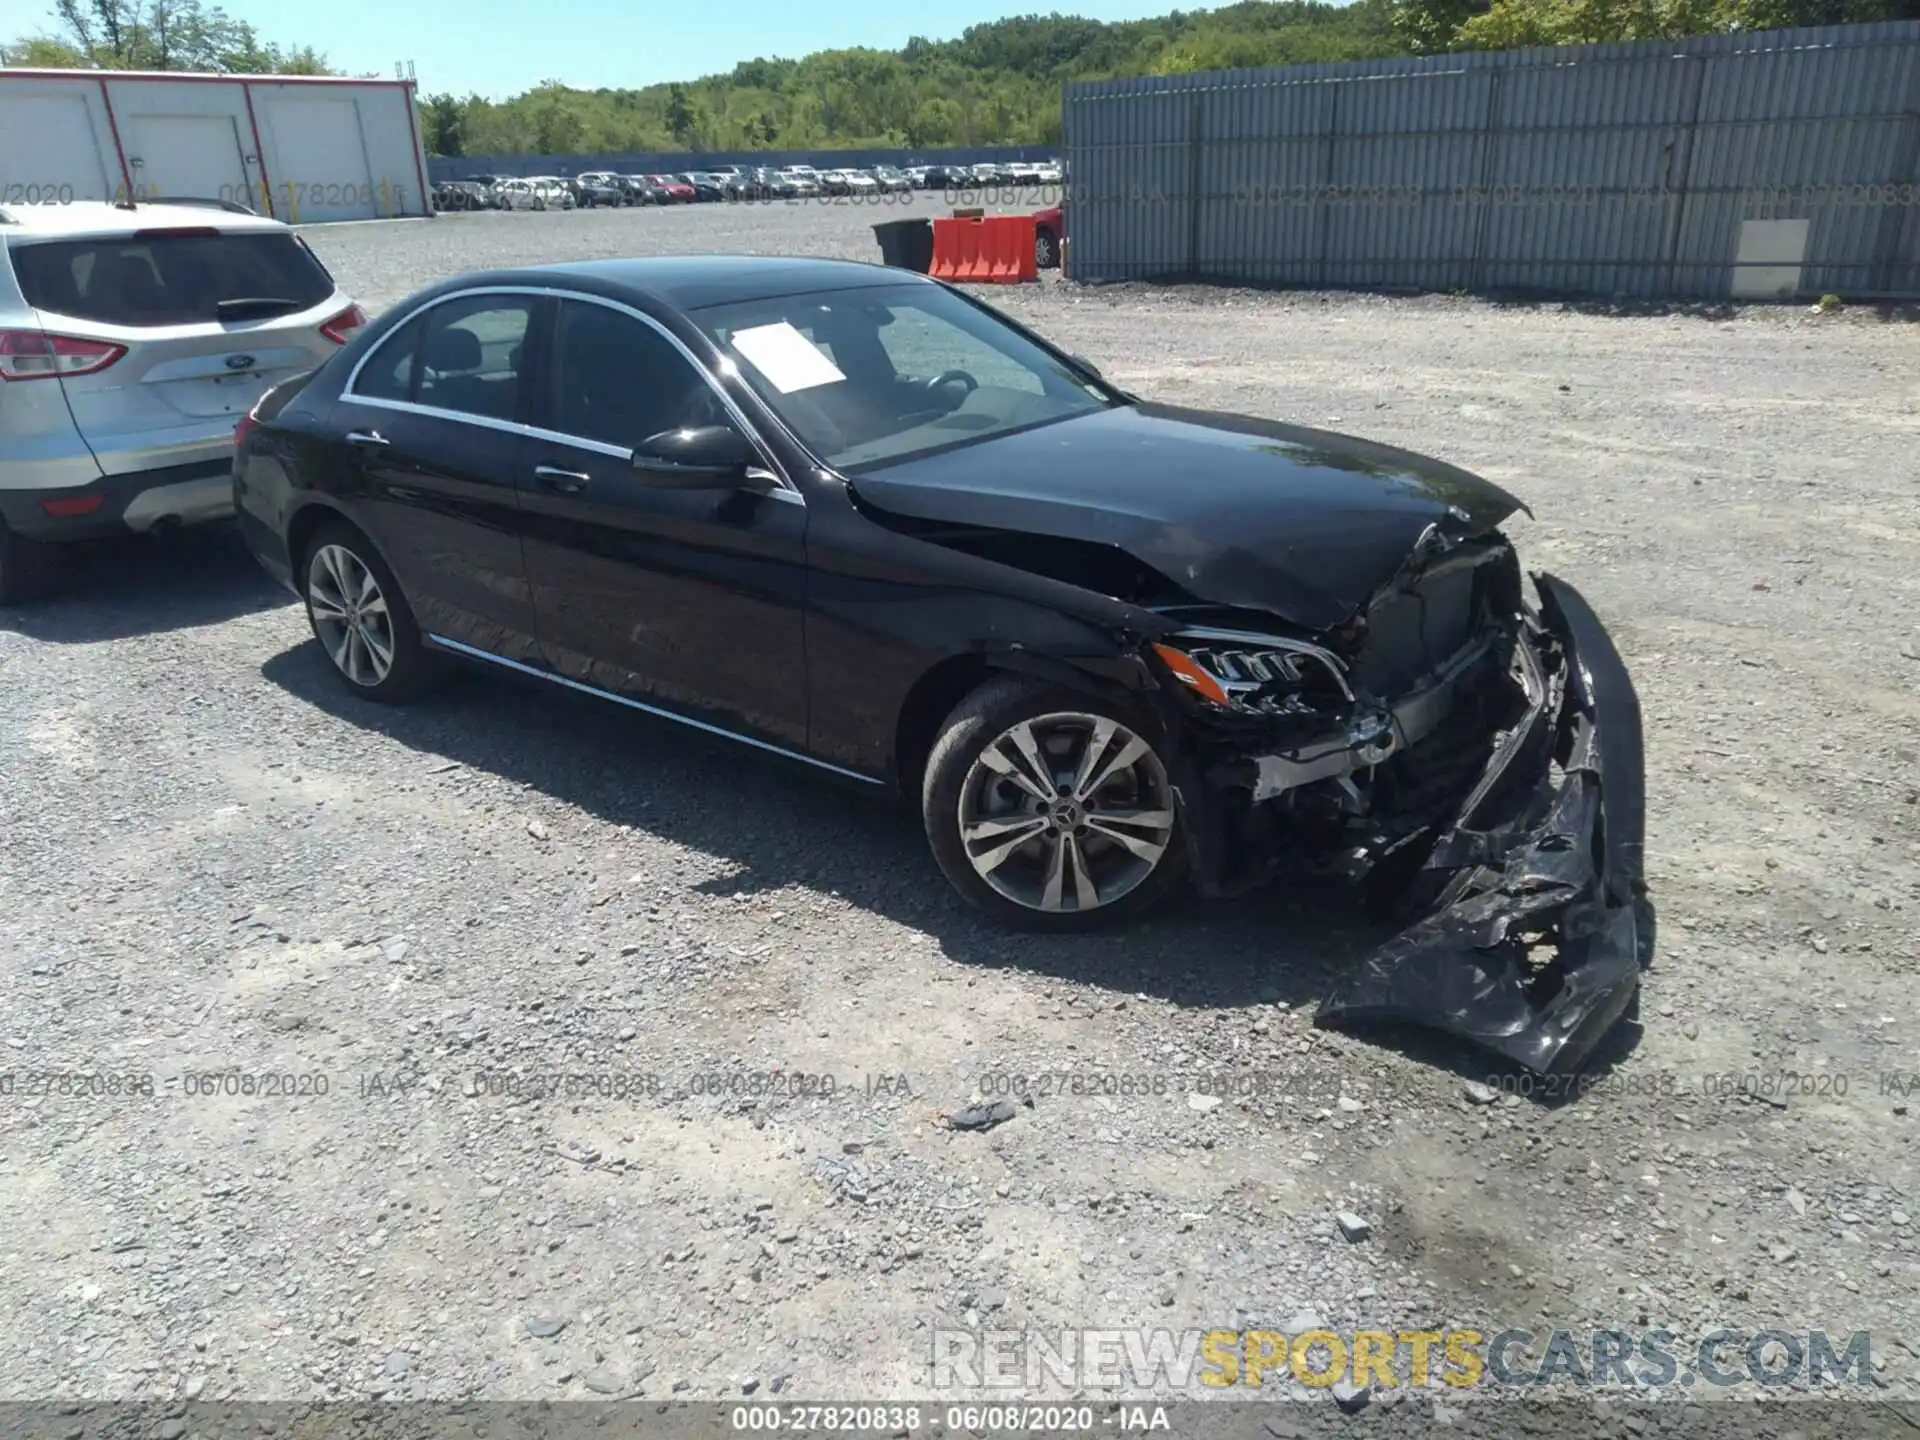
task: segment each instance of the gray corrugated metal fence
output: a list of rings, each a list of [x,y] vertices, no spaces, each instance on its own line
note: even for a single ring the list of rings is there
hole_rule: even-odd
[[[1071,275],[1082,280],[1192,277],[1293,286],[1526,292],[1654,297],[1920,296],[1920,22],[1892,22],[1655,42],[1474,53],[1081,83],[1067,87],[1064,112]]]

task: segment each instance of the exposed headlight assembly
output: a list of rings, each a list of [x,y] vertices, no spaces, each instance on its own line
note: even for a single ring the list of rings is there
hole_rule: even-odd
[[[1354,697],[1341,664],[1332,653],[1301,641],[1234,630],[1192,629],[1150,647],[1177,681],[1198,697],[1218,707],[1253,715],[1294,716],[1316,711],[1315,697],[1353,702]]]

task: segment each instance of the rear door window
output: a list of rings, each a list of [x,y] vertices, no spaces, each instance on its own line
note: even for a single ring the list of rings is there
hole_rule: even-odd
[[[418,372],[417,359],[421,337],[429,316],[419,315],[408,321],[380,344],[363,364],[354,380],[348,398],[360,397],[392,401],[411,402],[415,399],[414,382]]]
[[[559,433],[628,449],[659,433],[674,428],[727,423],[729,416],[715,391],[673,343],[650,326],[610,308],[589,302],[562,300],[554,345],[548,426]]]
[[[427,317],[427,329],[418,353],[418,372],[412,375],[413,401],[426,406],[503,421],[517,418],[526,341],[536,297],[526,295],[488,294],[451,299],[434,307]]]
[[[218,321],[222,302],[246,300],[285,301],[288,313],[322,304],[334,291],[333,281],[319,261],[289,232],[226,233],[198,231],[156,232],[17,245],[10,254],[26,303],[40,310],[84,320],[135,327],[157,327]]]

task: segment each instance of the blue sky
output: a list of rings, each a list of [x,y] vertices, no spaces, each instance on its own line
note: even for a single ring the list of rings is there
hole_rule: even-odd
[[[916,33],[935,39],[952,38],[974,23],[1056,8],[1042,0],[980,0],[968,9],[906,3],[897,0],[577,0],[325,0],[295,7],[282,0],[216,0],[228,13],[252,23],[265,39],[282,44],[313,44],[340,70],[392,74],[395,61],[413,60],[422,89],[503,98],[550,78],[585,88],[641,85],[728,69],[739,60],[861,45],[896,49]],[[0,0],[0,40],[55,28],[50,0]],[[1104,20],[1145,18],[1177,8],[1176,0],[1090,0],[1058,8]]]

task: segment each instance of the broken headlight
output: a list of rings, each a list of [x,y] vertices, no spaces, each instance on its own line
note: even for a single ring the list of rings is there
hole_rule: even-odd
[[[1240,713],[1286,718],[1323,713],[1331,706],[1352,704],[1354,697],[1340,661],[1328,651],[1301,641],[1234,630],[1196,629],[1183,632],[1151,647],[1173,677],[1189,692],[1218,707]]]

